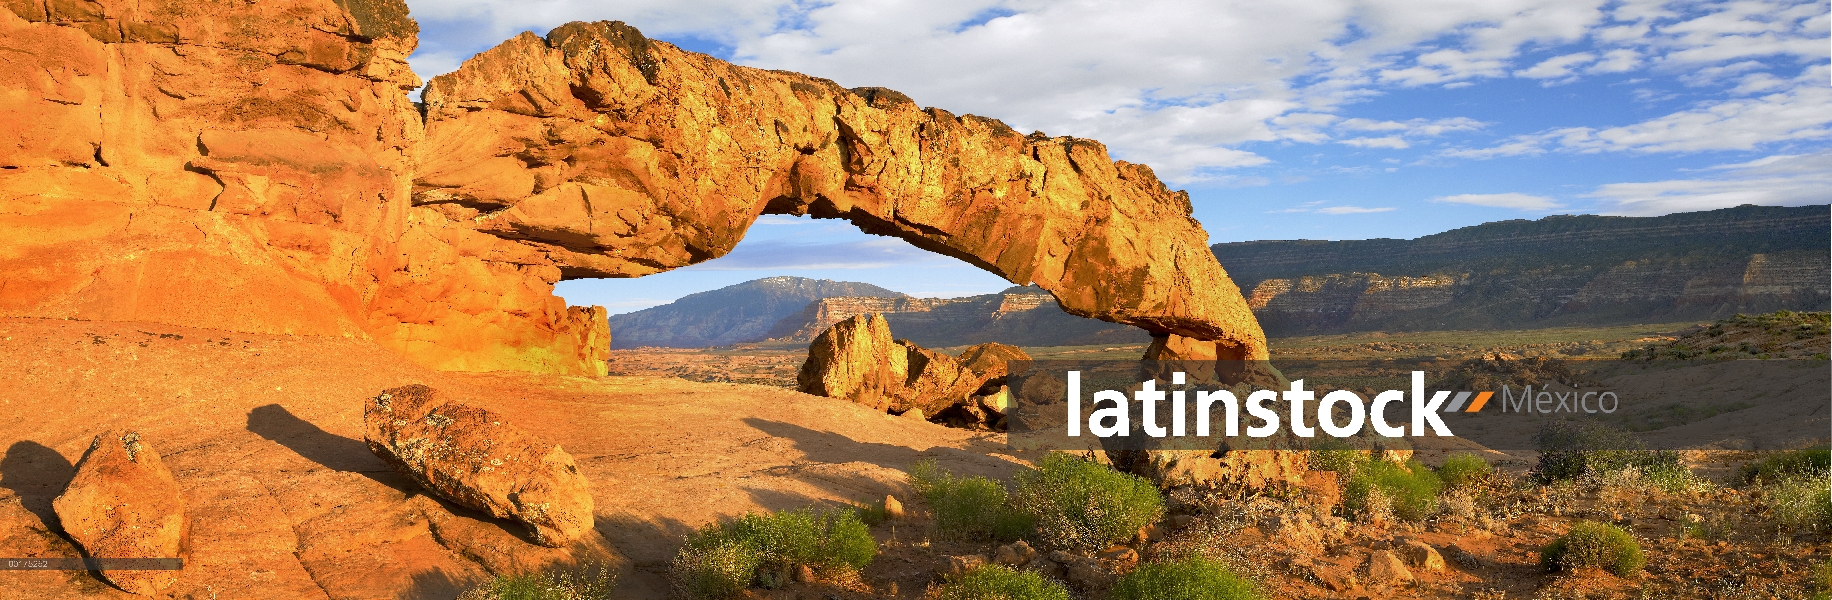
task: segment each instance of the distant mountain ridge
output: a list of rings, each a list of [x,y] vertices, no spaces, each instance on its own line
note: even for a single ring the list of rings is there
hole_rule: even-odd
[[[711,347],[763,339],[777,322],[802,310],[813,300],[835,296],[901,298],[906,295],[869,284],[783,276],[760,279],[686,296],[668,304],[609,317],[613,348],[660,347]]]
[[[1562,216],[1488,223],[1412,239],[1254,241],[1213,245],[1212,250],[1244,292],[1263,328],[1272,336],[1375,330],[1437,330],[1619,324],[1721,318],[1732,314],[1782,310],[1825,310],[1832,297],[1827,285],[1832,266],[1832,206],[1766,207],[1748,206],[1654,217]]]
[[[929,347],[948,347],[993,342],[1022,346],[1044,346],[1149,343],[1149,334],[1138,328],[1063,313],[1054,296],[1037,287],[1018,286],[993,294],[955,298],[911,298],[828,297],[811,302],[805,309],[779,322],[768,335],[772,340],[806,342],[841,320],[860,314],[883,313],[895,337]]]

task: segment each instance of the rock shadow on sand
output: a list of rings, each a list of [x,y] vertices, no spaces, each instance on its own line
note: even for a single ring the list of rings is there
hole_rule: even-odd
[[[55,450],[36,442],[27,440],[13,443],[0,460],[0,485],[20,497],[22,505],[41,520],[51,530],[56,531],[58,522],[52,506],[53,499],[63,492],[75,475],[76,468],[69,460]]]
[[[420,488],[392,469],[369,449],[366,442],[333,434],[293,414],[284,407],[276,404],[269,404],[254,408],[248,413],[246,430],[285,447],[307,460],[334,471],[358,473],[377,482],[410,494],[421,492]]]

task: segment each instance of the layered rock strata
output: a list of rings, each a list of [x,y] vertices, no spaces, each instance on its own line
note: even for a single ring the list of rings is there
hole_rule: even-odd
[[[515,520],[526,526],[533,541],[546,547],[560,547],[577,540],[593,529],[595,519],[589,485],[570,456],[560,447],[518,429],[493,412],[452,401],[424,384],[387,389],[364,405],[364,432],[370,450],[394,468],[445,500],[495,517]]]
[[[1824,205],[1797,207],[1746,206],[1657,217],[1563,216],[1489,223],[1409,240],[1269,241],[1217,244],[1213,249],[1251,291],[1248,303],[1268,333],[1291,335],[1351,331],[1448,330],[1657,323],[1786,310],[1825,311],[1832,301],[1826,277],[1832,212]]]
[[[1182,192],[1170,191],[1145,166],[1112,161],[1097,141],[1016,133],[996,120],[921,108],[900,93],[874,88],[848,90],[821,78],[740,67],[653,41],[621,23],[571,23],[540,37],[523,33],[427,86],[423,113],[405,95],[420,84],[405,63],[418,29],[401,0],[287,0],[254,3],[6,0],[0,35],[15,52],[0,68],[0,247],[0,316],[155,322],[247,332],[369,337],[426,365],[444,369],[602,374],[610,335],[602,308],[566,306],[551,290],[563,278],[641,276],[717,258],[730,250],[761,213],[839,218],[1051,292],[1067,312],[1215,344],[1223,356],[1264,357],[1264,338],[1237,289],[1214,258]]]

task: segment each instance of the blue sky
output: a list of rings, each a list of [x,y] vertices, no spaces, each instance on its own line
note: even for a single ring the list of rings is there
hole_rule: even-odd
[[[422,27],[421,46],[410,62],[427,79],[522,30],[541,32],[571,20],[623,20],[656,38],[740,64],[810,73],[850,86],[890,86],[929,106],[999,118],[1021,130],[1102,139],[1116,158],[1149,164],[1174,187],[1186,189],[1212,240],[1410,238],[1488,221],[1580,213],[1655,215],[1743,204],[1822,204],[1832,200],[1832,25],[1825,2],[1735,0],[1723,2],[1483,0],[1236,1],[856,0],[408,0]],[[563,282],[558,291],[573,304],[603,304],[616,313],[664,303],[682,295],[776,274],[863,281],[918,295],[962,295],[995,291],[1011,284],[989,273],[833,222],[769,216],[726,258],[640,279]]]

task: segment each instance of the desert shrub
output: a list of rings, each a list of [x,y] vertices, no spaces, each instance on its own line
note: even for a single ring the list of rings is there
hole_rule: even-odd
[[[1785,528],[1809,528],[1817,530],[1832,528],[1832,483],[1828,482],[1827,475],[1823,474],[1789,474],[1777,476],[1762,489],[1763,504],[1770,510],[1771,517],[1776,524]]]
[[[934,525],[942,535],[965,538],[988,538],[1004,541],[1016,540],[1027,534],[1034,526],[1034,519],[1029,515],[1011,508],[1008,490],[1000,482],[981,476],[959,477],[940,468],[933,459],[917,462],[908,472],[910,484],[928,502]]]
[[[1402,465],[1389,461],[1370,461],[1353,475],[1344,487],[1343,500],[1345,506],[1358,512],[1379,511],[1382,497],[1389,501],[1393,515],[1404,520],[1420,521],[1436,513],[1438,508],[1438,494],[1443,488],[1443,483],[1435,472],[1415,461]]]
[[[1028,571],[1021,572],[1002,565],[987,565],[973,569],[940,590],[939,600],[1070,600],[1069,592],[1060,584],[1047,579],[1037,573]]]
[[[1832,449],[1824,448],[1810,448],[1766,456],[1760,460],[1744,465],[1740,471],[1738,478],[1741,483],[1750,484],[1761,484],[1795,476],[1804,476],[1825,477],[1832,469]]]
[[[1195,556],[1171,562],[1145,564],[1118,579],[1108,597],[1112,600],[1255,600],[1261,597],[1250,583],[1232,572],[1219,562]]]
[[[1550,568],[1572,569],[1591,566],[1600,567],[1619,576],[1626,577],[1639,571],[1645,564],[1645,557],[1634,538],[1624,530],[1612,525],[1588,521],[1584,521],[1573,526],[1567,533],[1544,548],[1541,553],[1541,565]]]
[[[1164,502],[1156,487],[1143,478],[1118,472],[1104,465],[1068,454],[1054,453],[1041,460],[1035,469],[1022,472],[1017,476],[1016,506],[1036,519],[1038,537],[1047,545],[1069,549],[1092,550],[1131,538],[1141,528],[1158,520],[1164,514]]]
[[[1832,559],[1813,565],[1813,584],[1818,591],[1812,596],[1812,600],[1832,600]]]
[[[1436,470],[1439,477],[1447,489],[1457,489],[1475,484],[1487,478],[1493,471],[1493,467],[1482,457],[1469,453],[1457,453],[1448,457],[1441,468]]]
[[[1582,422],[1554,422],[1539,431],[1534,438],[1541,455],[1530,475],[1538,483],[1547,484],[1633,469],[1639,481],[1669,492],[1676,492],[1698,484],[1700,480],[1685,466],[1676,452],[1647,450],[1645,444],[1626,430],[1602,424]]]
[[[616,572],[610,565],[599,563],[585,565],[577,569],[563,569],[541,574],[527,574],[511,576],[499,576],[484,584],[466,591],[458,596],[458,600],[608,600],[616,586]]]
[[[1357,449],[1342,441],[1334,438],[1326,438],[1313,443],[1307,454],[1310,470],[1333,471],[1344,477],[1352,476],[1359,468],[1370,460],[1368,453]]]
[[[691,535],[671,566],[671,573],[678,591],[690,598],[726,598],[754,584],[775,588],[785,582],[790,568],[801,563],[823,571],[855,571],[869,564],[877,554],[877,544],[854,510],[819,511],[806,509],[771,514],[749,514],[732,521],[709,525]]]

